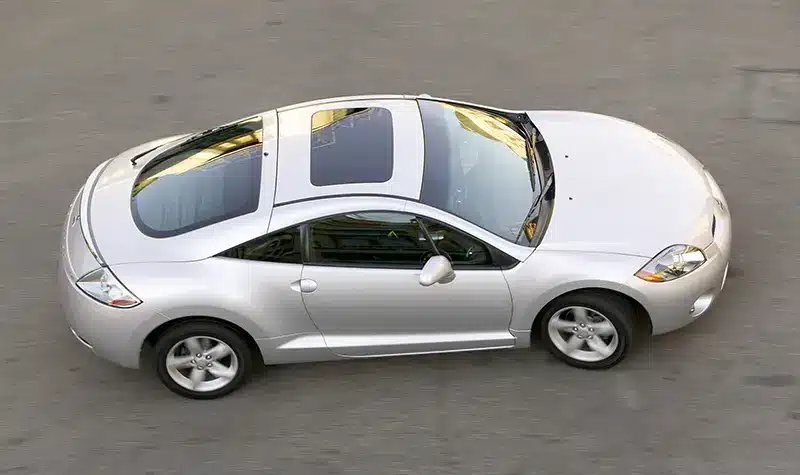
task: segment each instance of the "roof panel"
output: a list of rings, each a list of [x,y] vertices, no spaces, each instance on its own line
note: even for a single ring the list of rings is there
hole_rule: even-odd
[[[276,205],[311,198],[352,194],[374,194],[398,196],[417,200],[420,192],[424,154],[423,134],[418,106],[415,100],[401,99],[360,99],[318,103],[279,112],[279,140],[278,173],[275,201]],[[316,112],[346,109],[360,109],[381,108],[388,110],[391,115],[392,132],[391,143],[393,162],[391,177],[386,182],[334,184],[316,187],[311,180],[312,118]],[[336,114],[330,114],[333,120],[337,119]],[[364,147],[359,152],[368,153]]]

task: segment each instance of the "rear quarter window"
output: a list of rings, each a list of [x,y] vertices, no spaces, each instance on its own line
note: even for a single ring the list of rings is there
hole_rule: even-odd
[[[132,190],[131,207],[134,220],[141,231],[148,236],[162,238],[178,235],[229,219],[254,212],[258,207],[261,184],[262,150],[262,120],[258,117],[242,121],[188,141],[166,152],[149,162],[137,179]]]

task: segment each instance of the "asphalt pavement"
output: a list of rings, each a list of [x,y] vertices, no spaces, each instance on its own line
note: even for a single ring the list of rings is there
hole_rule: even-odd
[[[794,68],[800,68],[800,3],[796,0],[686,0],[635,2],[627,0],[405,0],[69,1],[1,0],[0,11],[0,474],[96,475],[159,474],[547,474],[740,475],[800,473],[800,77]],[[709,167],[726,194],[735,220],[732,268],[723,297],[713,311],[682,331],[647,342],[619,367],[607,372],[576,371],[552,360],[542,349],[288,366],[261,371],[248,387],[223,400],[204,402],[181,399],[164,390],[150,373],[120,369],[89,354],[70,335],[54,294],[58,231],[69,200],[93,168],[106,158],[146,140],[208,127],[272,107],[321,97],[379,92],[426,93],[507,107],[588,110],[632,119],[681,143]],[[668,201],[669,196],[630,197]]]

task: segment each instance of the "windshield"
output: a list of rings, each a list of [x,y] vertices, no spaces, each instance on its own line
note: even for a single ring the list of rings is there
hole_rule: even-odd
[[[510,120],[475,108],[426,100],[419,100],[425,140],[425,160],[421,196],[423,203],[446,211],[473,223],[511,242],[515,243],[541,191],[539,174],[534,152],[524,132]]]

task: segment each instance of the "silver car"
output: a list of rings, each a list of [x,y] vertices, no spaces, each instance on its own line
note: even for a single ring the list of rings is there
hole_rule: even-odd
[[[567,111],[514,111],[420,95],[382,95],[332,98],[275,109],[199,133],[165,138],[137,146],[97,166],[72,202],[63,228],[59,276],[60,297],[73,335],[96,354],[126,368],[153,367],[165,387],[185,397],[207,399],[223,396],[242,386],[255,365],[526,347],[539,341],[557,358],[577,368],[609,369],[627,355],[639,328],[654,336],[681,328],[706,313],[724,286],[731,246],[731,219],[723,193],[708,171],[681,146],[658,134],[624,120],[591,113]]]

